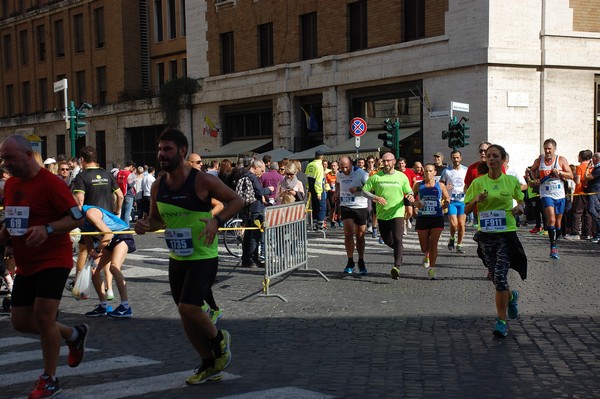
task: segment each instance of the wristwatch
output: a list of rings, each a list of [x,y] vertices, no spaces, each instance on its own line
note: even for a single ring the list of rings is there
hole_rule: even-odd
[[[50,224],[46,224],[45,226],[47,234],[49,235],[53,234],[55,230],[54,229]]]

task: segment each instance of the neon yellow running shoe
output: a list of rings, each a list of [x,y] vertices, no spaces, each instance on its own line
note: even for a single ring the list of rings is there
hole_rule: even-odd
[[[220,370],[218,370],[213,366],[208,366],[203,364],[194,370],[194,374],[187,378],[186,383],[189,385],[195,385],[218,381],[222,379],[222,376]]]
[[[429,268],[430,266],[429,253],[427,252],[423,258],[423,267],[425,268]]]
[[[230,348],[231,340],[230,334],[225,330],[221,330],[223,337],[222,341],[219,344],[219,353],[215,353],[215,364],[214,368],[219,371],[223,370],[230,364],[232,356]]]
[[[435,268],[430,268],[428,272],[428,276],[429,280],[433,280],[436,279],[436,272]]]
[[[205,313],[210,316],[210,312],[211,310],[209,306],[205,301],[201,307],[201,310]]]
[[[213,324],[216,325],[219,319],[223,317],[223,313],[221,309],[217,310],[210,310],[209,317],[210,317]]]

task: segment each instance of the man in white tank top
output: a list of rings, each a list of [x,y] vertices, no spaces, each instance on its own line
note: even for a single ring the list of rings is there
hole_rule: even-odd
[[[560,231],[562,218],[565,207],[565,197],[564,180],[574,178],[567,160],[563,157],[556,154],[556,142],[552,139],[548,139],[543,142],[544,153],[534,161],[531,171],[533,175],[538,177],[534,182],[540,186],[539,190],[551,248],[550,256],[555,259],[559,259],[558,249],[556,244],[557,232]]]

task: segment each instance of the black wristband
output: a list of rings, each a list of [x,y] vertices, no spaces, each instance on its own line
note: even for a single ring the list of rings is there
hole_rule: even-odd
[[[224,227],[225,223],[222,218],[218,215],[215,215],[214,218],[218,223],[219,228],[220,227]]]

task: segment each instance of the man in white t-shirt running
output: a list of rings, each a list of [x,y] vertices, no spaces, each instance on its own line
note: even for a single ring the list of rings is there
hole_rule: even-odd
[[[448,245],[450,251],[454,250],[456,241],[456,252],[463,254],[462,242],[465,233],[466,219],[466,215],[464,211],[464,206],[465,186],[464,182],[467,172],[468,167],[461,165],[462,157],[460,150],[455,150],[451,152],[452,166],[447,168],[442,172],[440,180],[446,185],[451,198],[448,208],[448,217],[450,224],[450,239]],[[457,233],[457,239],[454,238]]]
[[[365,234],[368,216],[368,204],[369,200],[361,195],[362,187],[369,176],[360,169],[354,170],[351,160],[347,157],[342,157],[339,162],[340,168],[336,179],[335,200],[339,201],[344,229],[344,243],[348,259],[347,264],[343,272],[349,274],[353,272],[355,268],[353,256],[355,246],[358,254],[359,275],[367,275],[367,271],[364,259],[365,241],[364,233]]]

